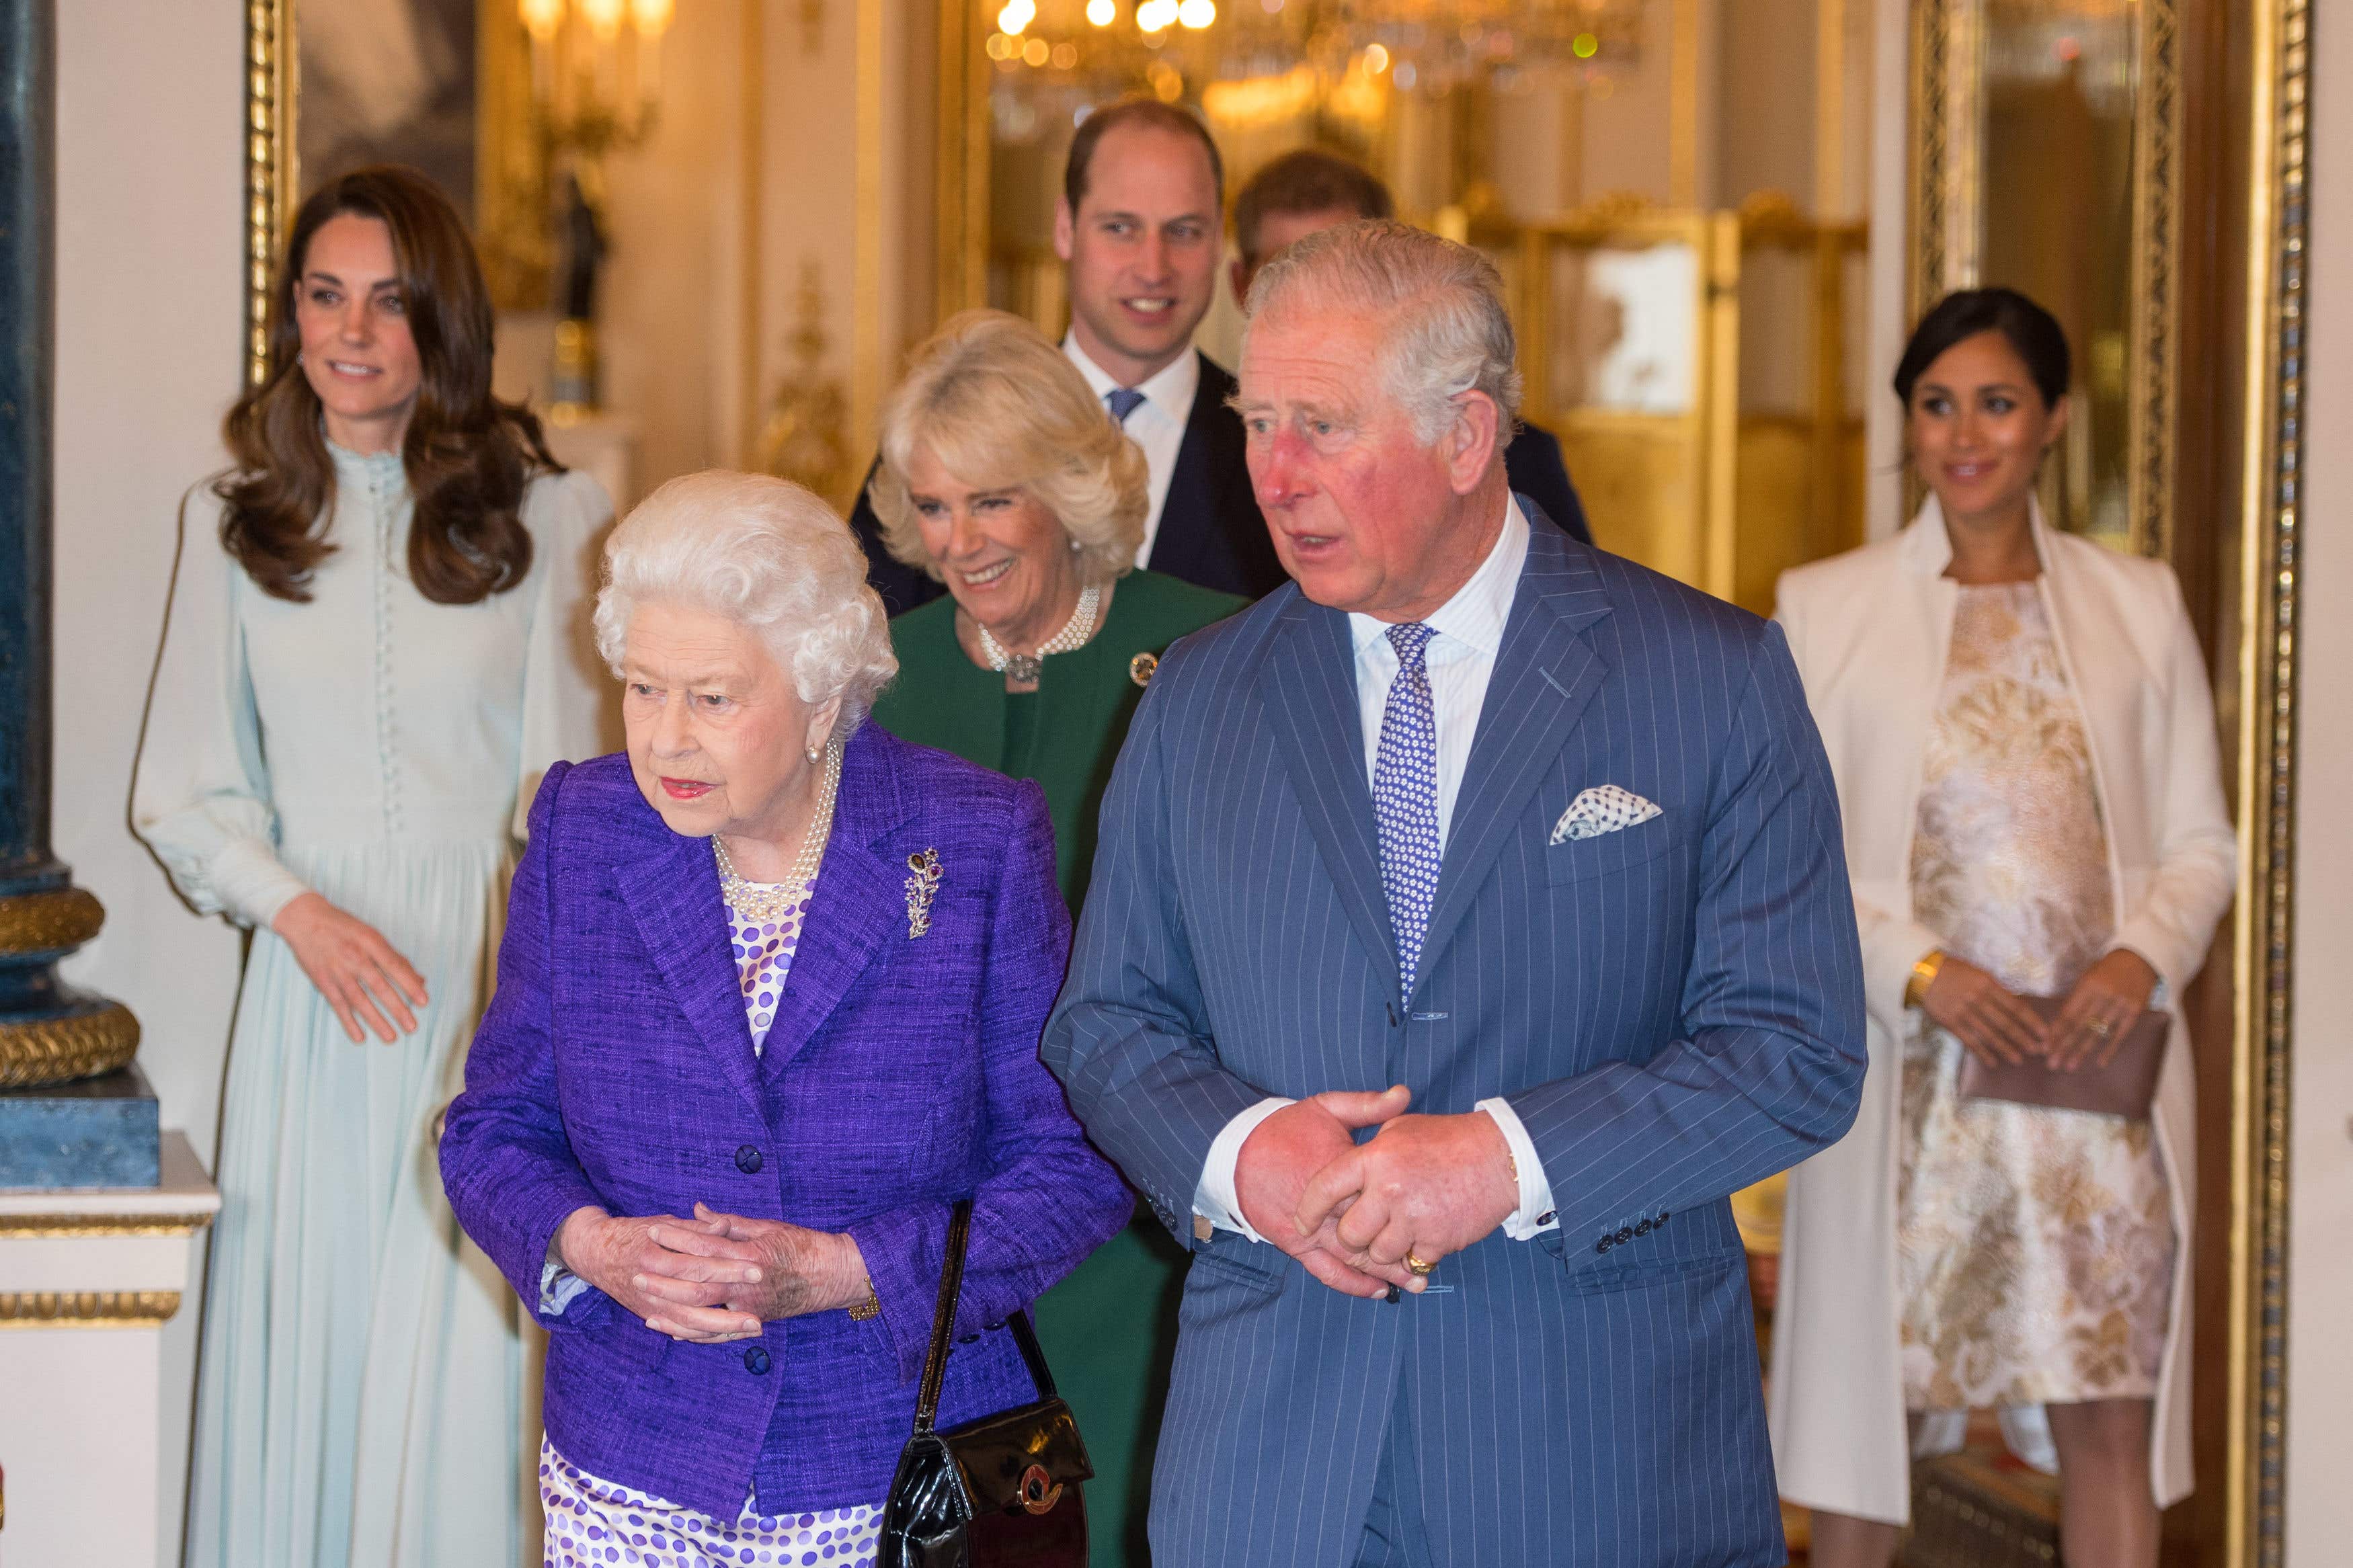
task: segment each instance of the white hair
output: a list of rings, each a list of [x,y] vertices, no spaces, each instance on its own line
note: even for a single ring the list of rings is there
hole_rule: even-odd
[[[593,614],[597,649],[617,677],[621,674],[630,618],[644,601],[668,600],[726,617],[760,635],[806,704],[842,700],[836,733],[846,737],[862,721],[875,696],[898,671],[881,599],[866,583],[867,559],[845,523],[823,500],[804,487],[769,476],[712,469],[671,479],[641,501],[612,532],[604,553],[604,582]]]
[[[1303,237],[1264,265],[1249,291],[1245,339],[1268,318],[1308,309],[1387,318],[1378,373],[1390,398],[1409,416],[1419,440],[1434,444],[1458,417],[1455,398],[1476,390],[1499,407],[1498,460],[1514,426],[1523,393],[1514,338],[1499,272],[1482,253],[1399,222],[1364,219]]]

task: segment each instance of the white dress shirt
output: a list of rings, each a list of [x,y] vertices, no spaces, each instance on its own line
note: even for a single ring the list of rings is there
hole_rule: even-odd
[[[1198,353],[1189,346],[1176,360],[1135,388],[1145,399],[1126,418],[1124,428],[1145,454],[1148,470],[1148,506],[1144,534],[1134,563],[1139,569],[1149,564],[1175,468],[1199,386],[1200,375]],[[1079,369],[1100,401],[1123,384],[1093,363],[1071,334],[1065,334],[1063,353]]]
[[[1510,500],[1500,536],[1482,566],[1452,598],[1424,620],[1434,630],[1425,654],[1437,731],[1438,818],[1441,858],[1485,695],[1528,550],[1531,528],[1514,500]],[[1261,1121],[1293,1100],[1271,1096],[1233,1119],[1212,1143],[1195,1198],[1195,1212],[1216,1227],[1239,1231],[1255,1241],[1266,1240],[1242,1217],[1236,1190],[1236,1167],[1242,1144]],[[1368,784],[1377,763],[1381,724],[1399,661],[1387,636],[1389,625],[1368,615],[1349,615]],[[1556,1226],[1551,1188],[1532,1140],[1506,1100],[1493,1097],[1475,1105],[1495,1121],[1507,1141],[1519,1178],[1519,1204],[1502,1226],[1510,1238],[1524,1241]]]

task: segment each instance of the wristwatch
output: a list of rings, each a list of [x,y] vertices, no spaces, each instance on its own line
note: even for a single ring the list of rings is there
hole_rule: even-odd
[[[1904,1005],[1908,1008],[1922,1006],[1928,990],[1933,984],[1947,957],[1945,951],[1940,948],[1932,950],[1919,959],[1912,967],[1904,995]]]

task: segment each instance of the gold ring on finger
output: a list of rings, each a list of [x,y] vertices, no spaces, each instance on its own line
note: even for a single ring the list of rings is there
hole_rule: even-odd
[[[1418,1277],[1427,1278],[1433,1272],[1436,1265],[1423,1260],[1416,1254],[1410,1251],[1403,1258],[1404,1264],[1410,1272]]]
[[[2104,1040],[2109,1037],[2113,1030],[2113,1026],[2110,1021],[2105,1018],[2094,1018],[2089,1025],[2090,1031],[2097,1037]]]

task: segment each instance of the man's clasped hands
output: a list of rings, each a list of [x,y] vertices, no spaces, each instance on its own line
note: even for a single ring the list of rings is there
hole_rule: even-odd
[[[1418,1292],[1429,1282],[1407,1259],[1430,1267],[1490,1234],[1519,1205],[1519,1191],[1509,1145],[1496,1121],[1483,1111],[1445,1115],[1408,1114],[1410,1092],[1401,1084],[1381,1091],[1326,1091],[1269,1114],[1245,1139],[1236,1164],[1236,1191],[1243,1218],[1270,1242],[1298,1259],[1314,1277],[1338,1291],[1362,1297],[1383,1297],[1393,1287]],[[1354,1134],[1366,1127],[1379,1131],[1361,1145]]]

